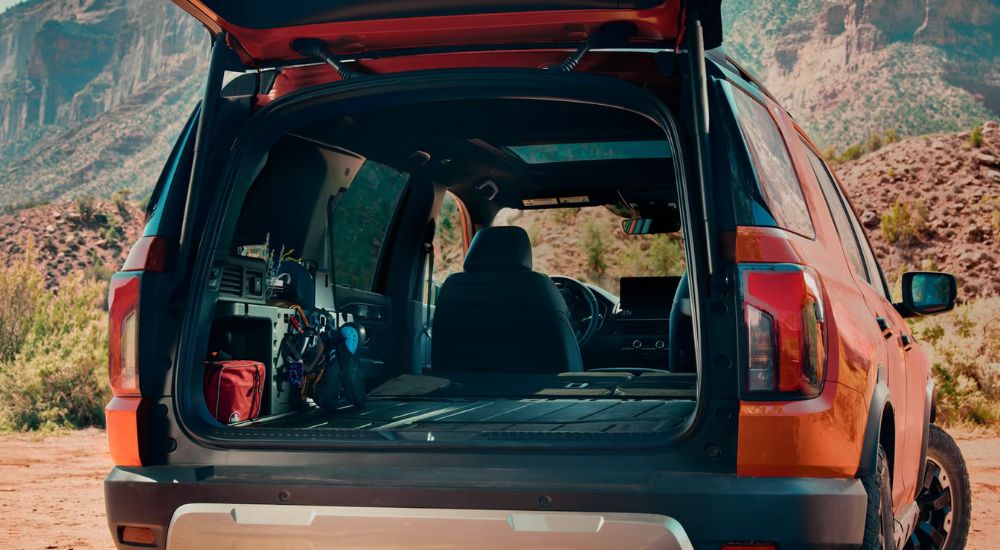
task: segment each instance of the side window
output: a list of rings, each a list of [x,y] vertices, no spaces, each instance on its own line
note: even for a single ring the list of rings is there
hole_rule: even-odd
[[[336,277],[337,283],[363,290],[372,289],[385,238],[408,179],[408,174],[367,159],[361,167],[334,211],[334,242]]]
[[[850,216],[838,193],[836,185],[822,160],[806,145],[807,155],[818,180],[827,204],[831,213],[844,250],[854,272],[866,281],[870,281],[862,256],[861,249],[850,220]]]
[[[862,228],[848,202],[838,188],[838,192],[847,208],[852,227],[857,235],[862,252],[870,277],[871,286],[884,298],[889,299],[888,288],[883,274]]]
[[[741,129],[763,190],[772,213],[779,226],[807,237],[814,238],[815,234],[807,206],[784,141],[770,114],[764,106],[740,90],[736,88],[732,94]]]

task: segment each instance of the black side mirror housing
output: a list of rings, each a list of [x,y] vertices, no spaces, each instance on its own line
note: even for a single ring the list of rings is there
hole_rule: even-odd
[[[896,309],[905,317],[911,317],[937,314],[949,311],[954,308],[957,296],[957,281],[953,275],[940,272],[907,272],[902,274],[902,304],[896,304]]]

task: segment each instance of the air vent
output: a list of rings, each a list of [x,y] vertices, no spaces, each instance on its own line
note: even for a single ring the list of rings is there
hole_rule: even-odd
[[[240,266],[226,265],[223,269],[219,289],[220,293],[236,296],[242,296],[243,283],[242,276],[242,269]]]
[[[247,270],[245,274],[245,288],[246,296],[259,298],[264,296],[264,274],[262,271],[252,270]]]

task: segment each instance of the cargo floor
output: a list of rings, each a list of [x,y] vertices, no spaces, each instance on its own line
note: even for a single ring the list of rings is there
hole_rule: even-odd
[[[570,398],[532,399],[430,399],[372,398],[360,409],[345,408],[338,411],[325,411],[313,405],[295,414],[253,423],[253,427],[291,429],[342,429],[392,431],[556,432],[655,432],[675,428],[693,412],[695,403],[690,400],[634,399],[576,399]]]
[[[387,381],[369,392],[365,406],[360,409],[347,407],[334,411],[325,411],[314,406],[308,406],[294,414],[253,422],[253,427],[305,430],[345,430],[453,432],[537,432],[628,433],[658,432],[676,427],[694,411],[695,375],[664,373],[647,373],[640,376],[617,372],[589,372],[543,375],[452,374],[446,377],[403,375]]]

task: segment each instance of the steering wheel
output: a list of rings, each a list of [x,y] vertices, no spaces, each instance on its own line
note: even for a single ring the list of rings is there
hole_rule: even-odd
[[[551,276],[550,278],[556,286],[564,300],[570,313],[570,321],[575,333],[578,344],[581,348],[589,341],[601,323],[601,317],[598,302],[592,290],[584,284],[573,278],[562,276]]]

